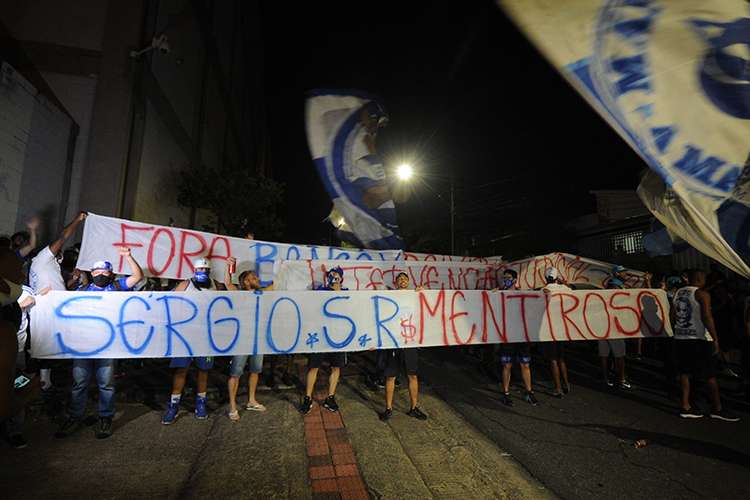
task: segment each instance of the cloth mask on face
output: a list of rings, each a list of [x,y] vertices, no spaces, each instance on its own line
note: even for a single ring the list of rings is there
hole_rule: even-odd
[[[113,276],[111,275],[100,274],[92,277],[92,282],[93,280],[94,285],[100,288],[104,288],[110,284],[111,284],[113,280]]]
[[[514,283],[514,280],[512,279],[504,279],[503,282],[505,288],[507,289],[512,287]]]
[[[195,271],[194,275],[194,279],[199,282],[207,282],[209,279],[209,275],[207,271]]]

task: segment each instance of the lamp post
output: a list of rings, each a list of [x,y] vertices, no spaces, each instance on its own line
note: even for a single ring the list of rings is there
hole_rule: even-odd
[[[449,178],[450,192],[450,200],[449,204],[450,208],[450,241],[451,255],[455,255],[455,207],[454,184],[454,178],[452,172]],[[402,163],[396,167],[396,175],[400,182],[409,182],[414,176],[414,171],[412,166],[408,163]],[[436,192],[437,198],[444,199],[440,194]]]

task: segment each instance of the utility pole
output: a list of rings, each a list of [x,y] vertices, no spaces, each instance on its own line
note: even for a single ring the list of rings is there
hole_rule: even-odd
[[[455,210],[454,191],[454,187],[453,176],[451,173],[450,182],[450,220],[451,242],[451,255],[456,255],[455,252]]]

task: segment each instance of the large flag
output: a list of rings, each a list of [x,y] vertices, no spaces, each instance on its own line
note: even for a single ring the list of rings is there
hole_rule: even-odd
[[[750,30],[747,1],[738,0],[498,0],[500,4],[563,75],[648,164],[655,174],[647,175],[639,188],[639,194],[648,208],[670,231],[700,251],[739,273],[750,278],[750,171],[744,167],[748,156],[750,133],[750,73],[748,69]]]
[[[393,199],[387,183],[384,166],[375,149],[375,138],[378,129],[386,123],[387,117],[381,104],[372,97],[359,93],[325,90],[311,91],[306,103],[306,125],[309,148],[321,179],[334,205],[329,220],[337,229],[342,239],[361,247],[375,249],[403,249],[403,241],[399,234]]]

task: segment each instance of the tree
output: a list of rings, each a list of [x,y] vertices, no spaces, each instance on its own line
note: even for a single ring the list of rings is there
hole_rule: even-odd
[[[244,236],[248,230],[265,239],[277,239],[282,235],[283,223],[277,213],[284,196],[284,185],[268,178],[255,176],[251,169],[227,164],[217,168],[191,165],[182,171],[179,182],[178,202],[185,207],[208,210],[212,214],[218,232],[234,236]]]

